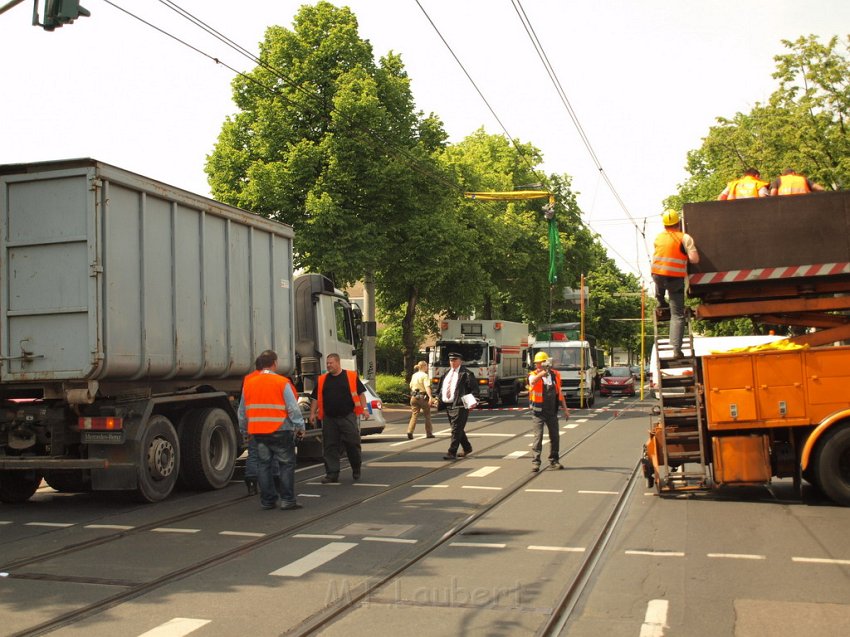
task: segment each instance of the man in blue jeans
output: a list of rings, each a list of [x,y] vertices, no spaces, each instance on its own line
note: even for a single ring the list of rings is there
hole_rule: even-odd
[[[294,492],[296,456],[296,443],[303,435],[305,427],[303,417],[292,385],[286,378],[277,374],[277,354],[271,350],[266,350],[257,358],[257,367],[261,368],[260,373],[245,380],[238,413],[240,424],[256,442],[258,461],[258,481],[262,509],[273,509],[279,505],[282,510],[291,510],[299,508]],[[273,473],[273,465],[279,466],[280,479],[276,482]]]
[[[247,454],[244,473],[244,479],[249,497],[257,495],[258,471],[258,459],[257,444],[254,437],[248,437],[245,420],[239,419],[240,431],[244,439],[247,439]],[[244,390],[244,384],[248,379],[261,373],[262,369],[259,358],[255,362],[255,370],[249,373],[243,381],[243,392]],[[279,469],[277,465],[273,463],[272,468],[273,474],[275,481],[279,480]]]

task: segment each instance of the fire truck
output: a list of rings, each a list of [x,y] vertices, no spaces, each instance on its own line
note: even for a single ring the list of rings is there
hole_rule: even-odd
[[[690,296],[700,300],[693,316],[707,320],[749,317],[757,324],[787,328],[795,337],[738,352],[695,352],[690,331],[686,329],[684,357],[674,359],[664,332],[669,317],[656,314],[656,357],[659,403],[651,420],[649,438],[644,446],[643,467],[647,483],[662,494],[748,485],[768,485],[773,478],[790,478],[799,496],[805,479],[838,504],[850,506],[850,347],[840,344],[850,339],[850,255],[847,229],[850,225],[850,193],[836,192],[689,204],[683,208],[685,231],[693,237],[701,257],[689,274]]]
[[[526,371],[524,364],[528,342],[528,326],[522,323],[499,320],[443,320],[440,325],[441,335],[436,344],[432,358],[431,375],[434,391],[438,385],[440,377],[449,370],[449,353],[457,352],[463,357],[463,364],[475,374],[477,382],[476,398],[481,402],[515,405],[526,382]]]

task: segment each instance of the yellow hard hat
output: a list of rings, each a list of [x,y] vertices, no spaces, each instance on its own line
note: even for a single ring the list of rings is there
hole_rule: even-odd
[[[662,221],[665,226],[670,226],[677,225],[680,220],[680,216],[677,210],[671,209],[667,209],[662,215]]]
[[[545,351],[540,351],[535,355],[534,360],[535,363],[539,363],[546,362],[549,358]]]

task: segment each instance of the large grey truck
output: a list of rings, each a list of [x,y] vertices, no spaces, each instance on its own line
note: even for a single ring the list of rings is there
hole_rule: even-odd
[[[242,450],[235,409],[243,380],[261,350],[274,349],[279,355],[279,372],[292,378],[300,391],[309,392],[324,368],[324,354],[338,352],[346,368],[355,369],[359,310],[326,278],[315,273],[293,277],[292,228],[93,159],[78,159],[0,166],[0,502],[25,502],[44,481],[59,491],[131,490],[143,501],[154,502],[166,498],[178,483],[194,489],[221,489],[231,480],[236,459]],[[319,431],[309,431],[303,447],[320,447]]]

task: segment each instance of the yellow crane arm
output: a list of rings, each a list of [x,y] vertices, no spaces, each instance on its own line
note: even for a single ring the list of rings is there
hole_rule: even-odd
[[[528,190],[524,191],[488,192],[465,192],[464,197],[470,199],[476,199],[484,201],[496,201],[503,200],[507,201],[514,200],[523,200],[544,198],[548,198],[550,204],[554,204],[554,194],[547,191]]]

